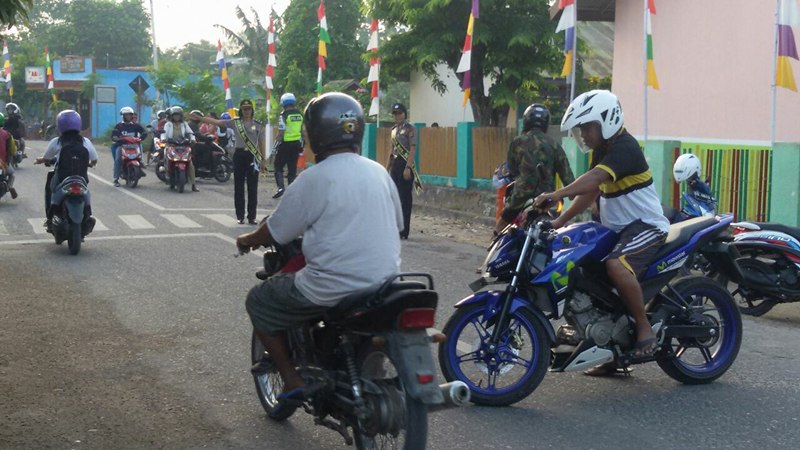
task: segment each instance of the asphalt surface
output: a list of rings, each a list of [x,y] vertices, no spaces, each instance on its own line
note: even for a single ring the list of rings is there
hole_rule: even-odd
[[[313,449],[345,448],[339,434],[313,425],[311,418],[299,413],[281,425],[267,420],[254,393],[249,360],[250,326],[242,303],[261,261],[255,256],[235,257],[234,236],[253,228],[233,222],[232,182],[199,181],[200,193],[173,193],[151,173],[136,189],[112,188],[110,153],[100,147],[101,164],[90,172],[94,213],[103,225],[88,237],[79,255],[69,256],[65,245],[57,246],[35,226],[43,217],[42,192],[45,169],[25,160],[17,174],[18,199],[0,198],[0,448],[246,448]],[[739,357],[729,372],[712,385],[684,386],[667,377],[655,364],[637,367],[632,377],[597,379],[577,374],[549,374],[532,396],[509,408],[469,407],[430,414],[429,449],[626,448],[796,448],[800,446],[800,357],[795,347],[800,343],[800,313],[796,305],[782,305],[762,318],[744,318],[744,338]],[[441,300],[436,324],[441,329],[456,301],[469,294],[467,286],[484,255],[483,248],[414,233],[403,245],[403,269],[433,273]],[[273,186],[261,179],[259,217],[274,208]],[[44,143],[32,141],[28,144],[32,157],[43,154]]]

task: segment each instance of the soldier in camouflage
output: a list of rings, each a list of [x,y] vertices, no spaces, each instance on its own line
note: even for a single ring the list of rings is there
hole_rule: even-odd
[[[574,182],[574,177],[565,153],[560,144],[546,134],[550,119],[550,111],[542,104],[533,104],[526,109],[523,115],[523,134],[515,138],[510,144],[507,159],[510,173],[514,180],[513,192],[496,224],[495,233],[499,233],[523,210],[525,203],[543,192],[550,192],[555,189],[556,181],[555,174],[559,175],[564,186]],[[541,163],[546,177],[542,179],[537,167]]]

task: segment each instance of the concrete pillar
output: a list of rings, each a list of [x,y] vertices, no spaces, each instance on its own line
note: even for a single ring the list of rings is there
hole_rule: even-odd
[[[469,186],[469,182],[473,175],[473,151],[472,130],[475,126],[475,122],[459,122],[457,125],[457,163],[456,178],[454,183],[455,187],[467,189]]]
[[[768,221],[796,227],[800,225],[800,143],[775,143],[771,156],[770,207]]]
[[[377,158],[377,125],[374,123],[367,123],[362,141],[361,151],[361,155],[375,161]]]
[[[418,122],[413,124],[416,130],[416,148],[417,150],[415,154],[415,159],[414,163],[417,168],[421,167],[420,166],[420,154],[423,150],[420,145],[421,139],[420,137],[421,133],[421,129],[425,127],[427,124]]]
[[[668,141],[648,140],[644,149],[645,156],[653,177],[654,186],[661,200],[662,204],[671,206],[672,202],[673,185],[674,181],[672,171],[674,152],[674,148],[680,148],[680,141]]]

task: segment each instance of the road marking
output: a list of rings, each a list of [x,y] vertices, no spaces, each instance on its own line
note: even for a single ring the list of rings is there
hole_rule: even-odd
[[[164,207],[159,205],[152,201],[133,193],[126,189],[120,188],[115,188],[115,190],[131,197],[146,205],[158,210],[163,211],[168,209]],[[113,183],[99,176],[92,173],[89,173],[88,175],[103,184],[113,187]]]
[[[213,221],[230,228],[235,228],[240,226],[236,220],[236,219],[229,215],[223,214],[203,214],[201,215]]]
[[[130,228],[135,230],[144,229],[152,229],[156,228],[141,215],[120,215],[119,218]]]
[[[179,228],[201,228],[202,226],[196,222],[181,214],[162,214],[161,216],[172,223],[174,225]]]
[[[7,236],[9,235],[9,233],[3,221],[0,221],[0,235]]]
[[[99,219],[95,218],[96,223],[93,229],[93,231],[107,231],[109,230]]]
[[[46,234],[47,232],[44,223],[46,220],[46,218],[28,218],[27,220],[32,227],[35,234],[39,235],[40,234]]]

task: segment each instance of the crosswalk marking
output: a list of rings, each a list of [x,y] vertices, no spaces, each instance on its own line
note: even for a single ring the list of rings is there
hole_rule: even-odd
[[[35,234],[47,234],[44,224],[46,218],[29,218],[27,220],[32,227]]]
[[[95,218],[96,221],[93,231],[107,231],[109,230],[99,219]]]
[[[239,225],[235,218],[229,215],[223,214],[201,214],[205,217],[211,220],[227,227],[238,227]]]
[[[156,227],[146,220],[143,216],[139,215],[120,215],[119,218],[130,228],[135,230],[144,229],[153,229]]]
[[[161,216],[172,223],[174,225],[179,228],[201,228],[202,226],[196,222],[181,214],[162,214]]]

